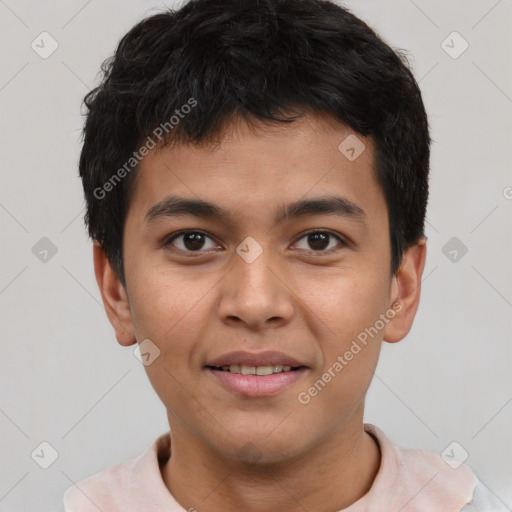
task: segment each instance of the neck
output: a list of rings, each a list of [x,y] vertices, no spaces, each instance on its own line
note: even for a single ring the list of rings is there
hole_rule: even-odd
[[[273,511],[302,512],[309,509],[318,512],[330,512],[348,507],[368,492],[380,467],[380,451],[373,437],[362,430],[362,413],[360,420],[352,425],[345,424],[342,430],[335,432],[319,444],[293,459],[277,463],[257,463],[253,464],[227,459],[202,443],[179,423],[171,421],[171,457],[162,469],[162,477],[171,494],[186,510],[221,512],[228,510],[245,510],[253,512],[266,512]]]

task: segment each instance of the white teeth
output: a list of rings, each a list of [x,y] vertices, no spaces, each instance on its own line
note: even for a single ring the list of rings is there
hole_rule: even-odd
[[[273,367],[271,366],[258,366],[256,369],[256,375],[271,375],[273,372]]]
[[[256,366],[258,367],[253,366],[241,365],[233,364],[229,366],[223,366],[222,369],[224,371],[228,371],[232,373],[240,374],[245,375],[253,375],[264,376],[273,374],[278,373],[291,371],[292,367],[290,366],[274,365]]]
[[[241,368],[241,374],[244,375],[255,375],[256,373],[256,367],[251,367],[244,365],[242,365]]]

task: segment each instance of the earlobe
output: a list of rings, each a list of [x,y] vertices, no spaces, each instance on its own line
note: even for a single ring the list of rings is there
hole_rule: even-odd
[[[115,331],[116,338],[119,343],[124,346],[129,346],[136,343],[136,339],[132,319],[131,310],[126,291],[119,278],[114,272],[106,255],[104,250],[98,242],[94,242],[93,247],[93,251],[94,269],[97,283],[100,290],[106,314]]]
[[[394,311],[394,315],[384,329],[383,340],[392,343],[402,340],[409,332],[411,328],[419,305],[421,288],[421,281],[426,259],[426,238],[422,237],[417,243],[406,250],[403,255],[402,262],[399,269],[393,279],[390,295],[390,308]]]

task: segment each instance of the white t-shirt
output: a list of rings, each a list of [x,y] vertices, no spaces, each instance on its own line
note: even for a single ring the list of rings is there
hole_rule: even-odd
[[[364,423],[364,429],[376,439],[381,452],[381,465],[370,490],[364,496],[341,512],[502,512],[510,510],[491,494],[465,464],[453,469],[438,454],[425,450],[401,448],[392,444],[382,431],[374,425]],[[162,478],[161,469],[170,456],[170,431],[159,437],[139,456],[90,476],[67,489],[63,497],[64,512],[188,512],[171,495]]]

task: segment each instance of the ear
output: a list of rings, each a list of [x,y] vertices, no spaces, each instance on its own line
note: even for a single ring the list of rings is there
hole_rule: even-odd
[[[425,264],[426,256],[426,238],[422,237],[419,241],[404,252],[401,265],[397,272],[392,279],[389,309],[394,310],[395,314],[386,325],[384,330],[383,339],[388,342],[393,343],[400,341],[408,334],[412,326],[416,312],[419,306],[421,286],[421,280]]]
[[[107,317],[114,328],[117,341],[124,346],[129,346],[136,343],[135,333],[132,321],[131,309],[129,303],[126,291],[119,278],[112,268],[105,252],[98,242],[94,242],[93,249],[93,255],[95,275],[101,294]]]

